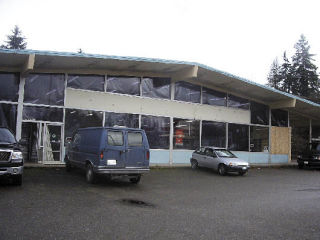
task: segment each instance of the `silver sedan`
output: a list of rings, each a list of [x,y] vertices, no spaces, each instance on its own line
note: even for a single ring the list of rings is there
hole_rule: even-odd
[[[236,172],[240,174],[238,175],[243,175],[247,173],[247,172],[250,167],[248,162],[240,159],[236,157],[233,153],[228,150],[224,148],[208,147],[202,147],[193,152],[192,157],[190,160],[191,166],[195,170],[198,166],[201,167],[211,168],[217,171],[220,175],[224,175],[229,172]]]

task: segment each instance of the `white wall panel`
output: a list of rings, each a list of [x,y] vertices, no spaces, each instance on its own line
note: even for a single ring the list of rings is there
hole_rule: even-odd
[[[160,116],[177,117],[182,118],[215,121],[236,123],[249,124],[250,122],[250,112],[246,110],[231,108],[206,105],[197,104],[167,100],[155,99],[123,95],[108,93],[88,91],[79,90],[68,88],[66,92],[66,99],[65,106],[68,108],[75,108],[105,111],[142,114]]]

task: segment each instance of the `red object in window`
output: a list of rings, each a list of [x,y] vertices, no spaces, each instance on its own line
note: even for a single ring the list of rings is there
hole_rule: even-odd
[[[181,145],[181,146],[183,145],[184,131],[181,129],[176,129],[175,132],[176,137],[175,141],[175,145]]]

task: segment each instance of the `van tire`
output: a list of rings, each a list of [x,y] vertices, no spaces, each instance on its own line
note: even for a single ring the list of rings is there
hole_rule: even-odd
[[[92,165],[89,163],[88,165],[87,163],[86,170],[86,181],[90,184],[94,184],[96,181],[96,174],[94,173]]]
[[[12,176],[12,181],[13,185],[17,186],[21,186],[22,184],[22,175],[20,174],[18,175]]]
[[[134,178],[130,178],[130,182],[134,184],[138,184],[139,183],[141,179],[141,175],[139,175]]]

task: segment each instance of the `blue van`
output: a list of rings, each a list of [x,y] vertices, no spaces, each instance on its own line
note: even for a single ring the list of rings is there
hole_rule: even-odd
[[[88,183],[94,183],[98,174],[105,174],[112,178],[122,176],[127,176],[132,183],[139,183],[142,174],[149,172],[149,162],[150,154],[148,141],[144,130],[139,129],[115,127],[92,127],[86,128],[78,129],[72,138],[67,138],[68,146],[65,161],[67,171],[70,171],[74,167],[82,168],[86,170],[86,179]]]

